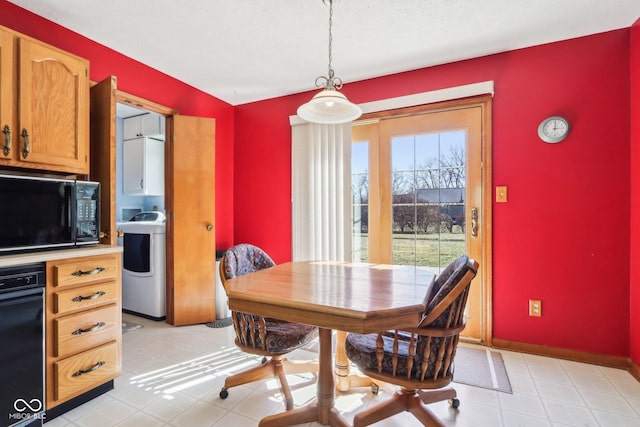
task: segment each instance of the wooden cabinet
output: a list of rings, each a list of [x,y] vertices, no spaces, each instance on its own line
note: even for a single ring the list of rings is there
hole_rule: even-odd
[[[138,139],[125,140],[123,144],[123,193],[130,195],[164,195],[164,141],[151,138],[136,138]]]
[[[7,150],[11,148],[11,140],[16,137],[11,134],[15,129],[14,114],[15,114],[13,101],[17,95],[17,88],[15,81],[14,38],[13,34],[0,28],[0,143],[2,150],[0,150],[0,164],[11,154]]]
[[[153,137],[157,138],[164,136],[165,132],[165,120],[164,116],[149,113],[151,114],[144,114],[123,119],[123,139],[126,140],[144,137]]]
[[[89,61],[0,26],[0,133],[0,166],[7,166],[82,174],[89,174]]]
[[[46,353],[46,394],[47,410],[57,406],[72,398],[80,395],[117,377],[121,371],[122,338],[121,289],[121,252],[116,253],[49,261],[46,268],[46,315],[45,319]]]

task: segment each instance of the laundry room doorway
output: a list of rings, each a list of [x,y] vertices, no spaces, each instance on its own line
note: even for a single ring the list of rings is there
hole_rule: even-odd
[[[117,134],[125,130],[118,128],[117,108],[119,103],[140,110],[144,113],[155,113],[164,117],[165,138],[164,151],[164,212],[166,216],[166,321],[174,326],[209,322],[216,320],[215,311],[215,119],[183,116],[175,110],[117,90],[117,79],[112,76],[91,87],[91,177],[103,183],[101,197],[102,201],[101,218],[102,244],[117,245],[117,224],[130,213],[127,206],[121,206],[116,202],[119,181],[124,187],[124,175],[121,182],[117,178]],[[183,187],[195,177],[199,180],[197,186]],[[139,186],[145,188],[145,176],[137,177]],[[160,210],[160,203],[157,198],[158,204],[145,205]],[[198,203],[182,203],[186,200],[198,200]]]

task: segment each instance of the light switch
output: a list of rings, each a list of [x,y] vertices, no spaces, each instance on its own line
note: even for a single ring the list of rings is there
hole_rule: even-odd
[[[507,202],[508,198],[507,197],[507,186],[496,186],[496,202]]]

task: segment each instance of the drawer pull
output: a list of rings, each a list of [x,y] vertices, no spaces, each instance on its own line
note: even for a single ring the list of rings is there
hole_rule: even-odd
[[[89,275],[98,274],[106,270],[106,268],[102,267],[98,267],[94,269],[86,271],[79,270],[72,273],[70,273],[74,276],[82,276]]]
[[[84,333],[92,332],[100,329],[104,327],[106,324],[105,322],[98,322],[93,326],[89,328],[85,328],[85,329],[80,328],[72,332],[72,335],[80,335]]]
[[[98,369],[106,364],[106,362],[104,361],[100,361],[95,364],[95,365],[88,369],[84,370],[79,370],[73,373],[71,377],[76,377],[89,373]]]
[[[73,298],[72,299],[73,302],[80,302],[84,300],[90,300],[99,298],[107,294],[103,291],[99,291],[89,296],[77,296]]]

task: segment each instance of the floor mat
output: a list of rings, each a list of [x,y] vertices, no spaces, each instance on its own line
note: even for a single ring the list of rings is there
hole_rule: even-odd
[[[143,327],[142,325],[135,323],[126,321],[122,321],[122,334],[132,331],[136,329],[139,329]]]
[[[496,351],[492,351],[487,349],[470,347],[458,345],[455,357],[455,362],[454,382],[474,386],[495,390],[507,393],[512,393],[512,389],[501,354]]]

